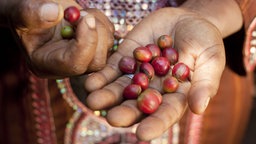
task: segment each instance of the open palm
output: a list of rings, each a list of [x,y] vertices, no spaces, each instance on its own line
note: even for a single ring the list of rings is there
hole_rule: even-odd
[[[140,122],[136,133],[139,138],[143,140],[150,140],[159,136],[166,130],[181,118],[188,105],[193,112],[201,114],[207,106],[209,101],[217,92],[219,85],[220,79],[225,63],[225,57],[224,48],[221,35],[217,28],[206,20],[191,12],[178,8],[165,8],[154,12],[143,20],[127,35],[116,53],[111,56],[108,60],[107,65],[103,70],[93,74],[88,77],[85,83],[86,89],[91,92],[87,99],[86,103],[89,108],[96,110],[105,109],[109,109],[107,117],[108,122],[114,126],[123,127],[130,126],[136,123]],[[179,62],[183,62],[189,66],[191,73],[190,81],[180,83],[178,90],[174,93],[163,93],[163,101],[157,111],[150,115],[145,116],[137,107],[136,100],[124,100],[122,97],[122,92],[125,86],[129,84],[131,80],[120,72],[118,65],[119,60],[124,56],[132,56],[135,48],[139,46],[144,46],[150,43],[156,43],[159,36],[167,34],[173,37],[174,41],[174,47],[179,51]],[[157,89],[161,92],[161,85],[163,78],[155,77],[150,83],[150,87]]]

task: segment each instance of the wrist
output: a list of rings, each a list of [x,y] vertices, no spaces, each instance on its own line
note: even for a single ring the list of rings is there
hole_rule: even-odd
[[[250,24],[252,21],[256,16],[255,5],[256,7],[256,1],[254,0],[235,0],[239,6],[241,10],[242,16],[243,14],[243,20],[245,29],[248,29]]]
[[[236,1],[232,0],[213,0],[215,1],[209,0],[188,0],[180,7],[190,10],[199,15],[200,15],[207,20],[217,27],[221,33],[223,38],[224,38],[238,31],[242,27],[243,23],[242,14],[240,9]]]

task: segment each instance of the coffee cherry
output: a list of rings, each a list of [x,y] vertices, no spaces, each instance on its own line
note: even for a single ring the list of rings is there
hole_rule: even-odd
[[[158,46],[162,49],[169,47],[171,47],[173,43],[173,42],[172,38],[168,35],[163,35],[159,37],[157,42]]]
[[[137,99],[137,98],[142,91],[141,87],[140,86],[140,85],[135,84],[131,84],[127,86],[126,86],[123,92],[123,97],[127,99]]]
[[[74,31],[72,27],[70,26],[64,26],[63,28],[62,26],[61,33],[62,38],[66,39],[70,39],[73,38],[74,34]]]
[[[151,94],[156,96],[158,100],[159,104],[163,103],[162,102],[162,97],[161,93],[157,90],[152,88],[149,88],[148,92]]]
[[[149,44],[144,47],[146,47],[151,51],[152,55],[152,59],[154,59],[156,57],[161,56],[161,51],[159,47],[155,44]]]
[[[139,68],[140,72],[145,73],[148,77],[150,79],[155,76],[153,75],[155,74],[153,66],[149,63],[147,62],[143,62],[140,66],[140,70]]]
[[[139,72],[140,73],[136,73],[132,79],[132,84],[136,84],[141,86],[142,90],[143,90],[147,89],[149,84],[149,80],[146,74]]]
[[[177,89],[179,85],[179,83],[177,79],[175,77],[171,76],[168,76],[164,79],[163,84],[163,91],[168,93],[173,92],[175,92]]]
[[[136,69],[137,69],[137,65],[136,61],[133,57],[125,56],[119,61],[119,68],[123,73],[130,74],[135,73]]]
[[[166,57],[156,57],[151,63],[155,71],[156,75],[161,76],[163,76],[167,74],[170,68],[170,63]]]
[[[72,23],[76,22],[80,17],[80,12],[78,8],[74,6],[71,6],[67,8],[64,10],[64,19],[69,22]]]
[[[140,110],[144,113],[146,114],[150,114],[156,111],[158,108],[160,104],[160,102],[159,98],[163,99],[162,98],[162,97],[160,93],[157,90],[150,88],[148,89],[147,89],[140,94],[137,100],[137,105],[139,109]]]
[[[172,70],[172,75],[178,79],[180,81],[185,81],[189,78],[190,70],[188,66],[186,64],[182,63],[179,63],[175,64]]]
[[[152,54],[150,50],[146,47],[140,47],[136,48],[133,52],[133,55],[135,59],[141,62],[147,62],[151,61],[152,58]]]
[[[119,68],[123,73],[130,74],[134,74],[130,85],[126,86],[123,91],[123,99],[137,99],[137,106],[142,112],[146,114],[150,114],[156,111],[162,102],[162,96],[160,92],[155,89],[149,88],[149,83],[156,73],[156,75],[163,78],[162,89],[165,93],[170,93],[174,92],[178,89],[179,85],[179,81],[184,81],[188,79],[190,70],[188,66],[183,63],[177,63],[179,57],[178,53],[176,49],[172,48],[173,42],[172,38],[167,35],[161,35],[157,41],[157,44],[148,44],[145,46],[137,47],[133,52],[133,57],[123,57],[119,62]],[[137,71],[137,65],[140,64],[138,68],[140,69]],[[174,65],[172,70],[171,65]]]
[[[170,47],[163,49],[162,52],[162,56],[167,58],[169,61],[171,65],[173,65],[177,63],[178,59],[178,53],[174,48]]]

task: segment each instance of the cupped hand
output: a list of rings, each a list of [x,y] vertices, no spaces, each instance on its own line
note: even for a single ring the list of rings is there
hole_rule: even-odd
[[[107,120],[111,125],[119,127],[127,127],[139,122],[136,133],[138,137],[143,140],[150,140],[159,136],[181,118],[188,105],[194,113],[200,114],[203,113],[207,106],[209,101],[217,92],[220,80],[225,64],[225,55],[222,37],[218,29],[212,24],[199,15],[187,10],[179,8],[164,8],[154,12],[140,22],[127,36],[119,47],[118,51],[109,58],[106,67],[102,70],[89,76],[85,82],[85,88],[92,92],[88,97],[86,103],[89,108],[96,110],[105,109],[109,109],[107,117]],[[150,43],[156,43],[159,36],[165,34],[172,36],[174,40],[174,47],[179,51],[179,62],[182,62],[189,66],[191,73],[189,81],[181,82],[178,90],[174,93],[163,93],[161,86],[163,78],[159,77],[155,77],[150,83],[149,87],[154,88],[162,92],[163,100],[157,111],[149,115],[144,115],[137,107],[136,100],[124,100],[122,97],[122,90],[132,81],[120,72],[118,65],[119,60],[124,56],[132,56],[135,48],[139,46],[144,46]]]
[[[25,0],[21,5],[20,17],[24,20],[17,24],[12,24],[16,27],[16,31],[25,50],[29,65],[34,73],[41,77],[54,78],[58,78],[83,74],[86,72],[98,71],[104,67],[106,63],[107,56],[113,43],[113,34],[114,30],[113,26],[106,16],[103,13],[96,9],[87,9],[83,10],[74,0],[68,0],[58,1],[58,3],[48,0],[41,0],[35,1],[29,0]],[[64,9],[70,6],[75,6],[82,10],[80,19],[76,23],[72,24],[63,19]],[[67,25],[72,25],[75,29],[75,34],[74,38],[68,39],[63,39],[61,35],[61,28]]]

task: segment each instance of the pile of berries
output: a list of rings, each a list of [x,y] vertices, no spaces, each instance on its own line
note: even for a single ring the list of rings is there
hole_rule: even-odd
[[[71,7],[67,7],[64,11],[64,19],[71,24],[71,25],[69,25],[62,27],[61,32],[61,34],[62,38],[66,39],[70,39],[74,37],[75,31],[73,26],[71,26],[73,25],[79,20],[80,16],[80,12],[78,8],[74,6],[69,6]]]
[[[156,75],[160,77],[164,77],[162,88],[165,93],[171,93],[176,91],[179,85],[179,83],[187,80],[189,76],[190,70],[188,66],[183,63],[178,62],[179,55],[176,49],[172,47],[173,43],[172,38],[168,35],[163,35],[158,38],[157,44],[149,44],[145,46],[137,47],[133,52],[133,57],[125,56],[119,61],[119,69],[125,74],[134,74],[131,82],[128,86],[124,88],[123,95],[124,99],[137,99],[138,104],[138,108],[143,112],[147,114],[150,114],[156,111],[162,101],[162,97],[161,93],[157,90],[149,87],[150,79],[151,81],[154,77]]]

